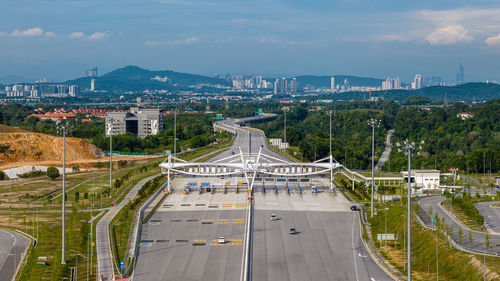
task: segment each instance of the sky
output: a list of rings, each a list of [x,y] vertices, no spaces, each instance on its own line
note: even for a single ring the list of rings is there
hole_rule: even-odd
[[[345,74],[381,78],[399,76],[405,83],[418,73],[425,77],[440,76],[449,81],[454,81],[460,59],[465,67],[465,80],[470,81],[500,81],[500,5],[497,0],[422,0],[414,1],[386,0],[171,0],[1,0],[0,5],[0,75],[17,75],[34,79],[45,77],[54,82],[80,77],[94,64],[102,74],[127,65],[134,65],[153,70],[170,70],[208,75],[229,73],[240,74],[245,73],[290,76],[307,74],[320,75]]]

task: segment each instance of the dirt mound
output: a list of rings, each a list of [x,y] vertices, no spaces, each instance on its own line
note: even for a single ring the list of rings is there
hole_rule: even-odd
[[[0,123],[0,134],[7,133],[29,133],[28,131],[18,128],[2,125]]]
[[[34,163],[42,161],[61,161],[63,153],[63,141],[62,137],[57,137],[39,133],[22,132],[14,132],[10,133],[0,133],[0,166],[11,165],[17,163]],[[66,161],[75,163],[98,159],[105,156],[101,149],[98,148],[82,139],[76,138],[66,138]]]

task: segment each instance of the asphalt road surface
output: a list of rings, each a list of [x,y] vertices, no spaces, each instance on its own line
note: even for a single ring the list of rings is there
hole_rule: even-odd
[[[30,241],[25,237],[15,232],[3,230],[0,230],[0,281],[8,281],[12,280],[18,266],[21,261],[22,255],[28,246]]]
[[[500,234],[500,208],[498,207],[494,207],[496,204],[496,206],[500,206],[500,202],[496,201],[498,202],[492,202],[478,203],[474,204],[482,216],[483,215],[485,222],[485,224],[490,231],[495,233]]]
[[[479,252],[484,252],[486,233],[482,232],[473,231],[461,224],[454,218],[450,217],[448,213],[443,211],[437,204],[442,202],[447,198],[440,196],[436,197],[432,197],[421,199],[418,203],[426,213],[432,212],[429,217],[433,217],[436,212],[437,212],[440,218],[444,218],[446,224],[451,226],[453,230],[453,239],[464,248]],[[486,253],[493,253],[500,254],[500,235],[491,234],[488,234],[490,245],[490,249],[486,249]],[[460,243],[459,228],[462,228],[462,243]],[[469,231],[472,236],[472,242],[469,241]],[[431,223],[427,222],[425,223],[429,224]]]
[[[277,195],[272,193],[264,194],[260,193],[256,194],[253,242],[253,280],[263,281],[298,280],[392,280],[372,259],[364,247],[360,235],[360,223],[358,213],[350,211],[348,201],[344,199],[342,195],[334,196],[324,192],[313,196],[309,191],[301,195],[294,193],[289,195],[282,192]],[[289,233],[290,228],[296,228],[297,234],[293,235]],[[270,218],[271,214],[275,214],[278,219],[272,222]]]
[[[205,193],[200,195],[195,194],[185,195],[175,193],[166,200],[161,208],[151,216],[147,223],[143,225],[137,263],[133,280],[239,280],[241,272],[245,223],[246,193],[234,194],[217,194],[213,195]],[[226,243],[219,243],[218,238],[223,236]]]
[[[240,128],[234,125],[234,121],[230,120],[225,120],[218,123],[218,124],[236,131],[235,132],[236,134],[234,138],[233,146],[226,151],[210,159],[209,161],[215,161],[229,157],[235,155],[240,154],[240,147],[242,151],[245,154],[249,152],[257,154],[261,148],[261,153],[274,157],[283,161],[291,161],[280,154],[275,152],[268,147],[267,141],[265,136],[263,132],[259,130],[246,127]]]

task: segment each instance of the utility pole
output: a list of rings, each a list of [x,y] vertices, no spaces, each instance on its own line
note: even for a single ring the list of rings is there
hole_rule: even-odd
[[[113,199],[113,195],[112,176],[112,171],[113,167],[112,162],[112,147],[113,123],[113,118],[110,118],[109,121],[109,127],[110,145],[110,165],[109,163],[110,169],[109,181],[110,189],[110,198]]]
[[[285,155],[286,153],[286,141],[287,143],[286,136],[286,114],[287,110],[288,109],[284,108],[284,140],[285,146],[284,151],[285,149]]]
[[[174,109],[174,158],[173,160],[175,165],[176,149],[176,140],[177,142],[176,133],[176,109]]]
[[[404,151],[408,158],[408,196],[407,209],[408,231],[408,244],[407,248],[408,254],[407,260],[408,264],[408,274],[407,281],[411,281],[411,157],[413,153],[416,149],[421,150],[422,148],[420,145],[417,149],[414,142],[406,140],[402,143],[397,143],[398,151],[400,152]],[[421,141],[421,144],[424,144],[424,141]]]
[[[65,176],[66,172],[65,157],[66,147],[65,140],[68,129],[68,125],[66,121],[67,120],[63,120],[61,125],[60,130],[62,130],[63,136],[63,172],[62,193],[62,249],[61,260],[61,264],[66,264],[65,255],[65,203],[66,199],[65,188]]]
[[[371,174],[371,217],[375,216],[374,215],[374,130],[376,125],[377,127],[380,123],[380,120],[374,119],[370,119],[368,123],[368,125],[372,126],[372,155]]]

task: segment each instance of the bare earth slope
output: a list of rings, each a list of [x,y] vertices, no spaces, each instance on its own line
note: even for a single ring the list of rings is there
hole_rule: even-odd
[[[21,165],[27,163],[47,162],[54,161],[60,162],[62,159],[62,152],[63,142],[62,137],[57,137],[39,133],[33,133],[19,129],[0,125],[0,167]],[[95,160],[104,157],[102,150],[89,143],[82,139],[76,138],[66,138],[66,160],[70,163],[74,163],[85,162],[89,160]]]

